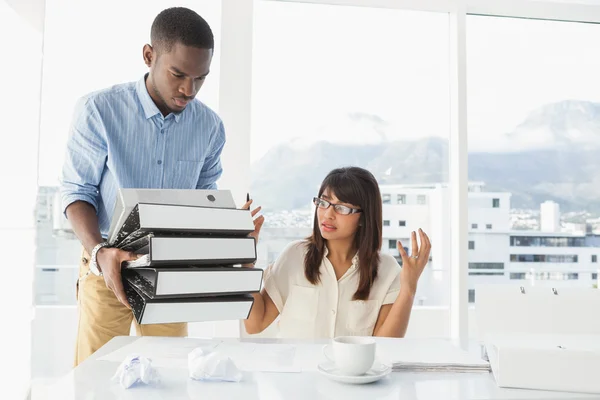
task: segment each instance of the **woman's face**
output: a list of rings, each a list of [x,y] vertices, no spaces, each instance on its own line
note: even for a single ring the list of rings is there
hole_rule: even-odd
[[[327,240],[344,240],[353,238],[358,229],[361,213],[356,213],[345,215],[336,212],[334,205],[342,205],[354,209],[359,209],[358,205],[340,202],[333,192],[327,188],[320,197],[321,199],[331,203],[331,207],[326,208],[317,207],[317,219],[322,237]]]

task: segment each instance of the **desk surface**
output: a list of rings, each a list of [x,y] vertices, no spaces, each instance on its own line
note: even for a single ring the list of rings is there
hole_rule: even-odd
[[[36,389],[32,394],[31,400],[59,399],[64,400],[82,400],[136,399],[151,400],[165,399],[174,400],[234,399],[253,400],[305,399],[314,400],[326,399],[411,400],[435,400],[450,399],[463,400],[504,399],[508,400],[525,399],[598,399],[599,396],[581,394],[498,388],[491,373],[468,373],[394,372],[379,382],[366,385],[348,385],[330,381],[315,371],[307,371],[300,373],[247,373],[241,383],[200,382],[189,379],[185,369],[169,368],[158,368],[162,381],[160,387],[138,386],[125,390],[110,380],[119,364],[99,359],[105,355],[135,341],[138,337],[116,337],[99,350],[91,357],[54,384],[46,387]],[[301,346],[302,342],[293,341],[256,339],[243,342],[292,343]]]

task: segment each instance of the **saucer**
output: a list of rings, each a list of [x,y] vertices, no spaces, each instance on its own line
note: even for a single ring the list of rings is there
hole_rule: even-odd
[[[375,382],[388,375],[392,371],[391,367],[376,361],[368,371],[361,375],[348,375],[343,373],[337,368],[333,362],[329,361],[325,361],[318,364],[317,368],[318,372],[332,380],[339,382],[353,384],[363,384]]]

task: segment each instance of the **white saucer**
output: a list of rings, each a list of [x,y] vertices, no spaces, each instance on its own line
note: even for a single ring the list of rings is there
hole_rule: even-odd
[[[333,362],[329,361],[325,361],[318,364],[317,368],[318,372],[332,380],[339,382],[353,384],[363,384],[375,382],[388,375],[392,371],[391,367],[376,361],[371,368],[366,373],[357,376],[351,375],[347,375],[338,370]]]

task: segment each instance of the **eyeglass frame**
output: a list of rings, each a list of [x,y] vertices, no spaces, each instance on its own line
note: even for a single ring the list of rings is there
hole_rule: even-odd
[[[341,204],[334,204],[328,201],[318,197],[314,197],[313,200],[313,204],[318,208],[320,208],[326,210],[333,206],[336,213],[340,215],[350,215],[363,212],[363,210],[346,206]],[[345,209],[351,210],[347,213],[343,213],[338,211],[339,210],[335,207],[342,207]],[[322,208],[319,204],[322,202],[327,204],[327,206]]]

